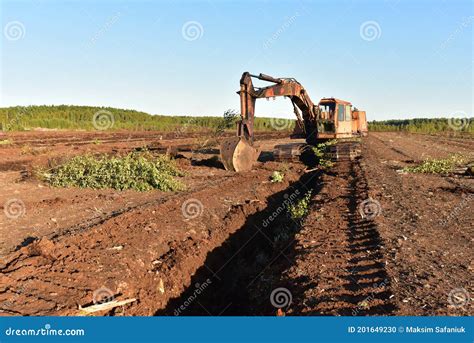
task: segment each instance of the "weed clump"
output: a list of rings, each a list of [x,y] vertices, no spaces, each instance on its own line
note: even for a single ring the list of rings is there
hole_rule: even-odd
[[[407,167],[403,168],[403,172],[416,173],[424,173],[445,174],[453,171],[457,166],[461,165],[466,162],[465,158],[459,155],[451,155],[450,157],[443,159],[429,159],[422,162],[419,165],[411,167]]]
[[[270,179],[271,182],[274,183],[278,183],[283,182],[284,178],[284,173],[283,173],[279,171],[274,171],[271,176]]]
[[[325,169],[327,168],[331,168],[334,164],[330,159],[327,153],[327,149],[328,147],[337,143],[338,142],[334,139],[323,143],[319,143],[319,144],[311,148],[315,156],[317,164],[321,167]]]
[[[300,219],[304,217],[308,212],[308,207],[310,202],[312,191],[310,190],[305,194],[303,198],[288,207],[288,214],[289,212],[291,218],[297,220],[295,219]]]
[[[111,189],[122,190],[131,189],[139,191],[145,191],[156,189],[163,191],[175,191],[184,189],[184,184],[174,177],[184,176],[173,160],[166,156],[153,157],[149,152],[142,152],[140,153],[133,153],[123,156],[112,157],[104,155],[99,156],[87,155],[74,157],[65,163],[46,171],[39,171],[38,174],[40,178],[55,187],[74,187],[98,189],[113,188]]]

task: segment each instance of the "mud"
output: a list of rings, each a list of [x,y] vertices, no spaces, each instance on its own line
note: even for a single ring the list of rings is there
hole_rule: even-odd
[[[471,298],[474,291],[473,264],[473,219],[474,179],[468,176],[401,173],[402,168],[427,158],[443,158],[455,153],[474,159],[474,140],[467,138],[391,133],[372,133],[362,141],[362,156],[359,160],[342,162],[327,170],[316,169],[309,171],[304,164],[274,162],[270,159],[272,147],[285,141],[270,135],[261,139],[264,154],[253,171],[240,174],[225,171],[215,158],[216,149],[181,152],[177,162],[186,172],[187,191],[179,193],[148,192],[144,193],[50,188],[31,177],[22,175],[23,169],[47,163],[48,158],[90,152],[128,151],[144,145],[163,144],[166,136],[160,140],[148,132],[122,142],[125,133],[102,137],[104,144],[95,144],[95,135],[77,134],[74,139],[55,133],[45,133],[53,140],[51,145],[40,143],[41,138],[22,133],[17,136],[15,145],[0,148],[1,215],[0,313],[4,315],[81,315],[81,307],[108,300],[136,299],[131,303],[96,315],[464,315],[474,314]],[[288,198],[294,203],[310,190],[312,195],[307,214],[302,220],[288,216]],[[25,211],[17,218],[3,216],[8,199],[22,199]],[[284,183],[271,183],[270,176],[275,169],[285,172]],[[174,144],[194,144],[194,137],[166,138]],[[36,149],[44,149],[35,154],[21,146],[22,139]]]

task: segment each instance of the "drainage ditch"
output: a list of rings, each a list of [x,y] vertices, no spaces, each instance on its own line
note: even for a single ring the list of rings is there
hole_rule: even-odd
[[[269,199],[268,206],[263,210],[248,217],[244,226],[227,239],[222,245],[209,253],[204,264],[198,269],[192,278],[190,286],[182,292],[180,296],[170,300],[165,308],[156,312],[156,315],[178,315],[195,316],[276,315],[276,308],[271,305],[270,296],[273,289],[286,286],[280,283],[280,273],[291,265],[294,246],[294,237],[301,227],[301,220],[291,218],[288,214],[288,207],[295,203],[311,190],[313,195],[317,193],[321,186],[318,181],[321,175],[321,171],[315,171],[304,175],[285,190],[275,194]],[[273,273],[267,273],[269,268]]]

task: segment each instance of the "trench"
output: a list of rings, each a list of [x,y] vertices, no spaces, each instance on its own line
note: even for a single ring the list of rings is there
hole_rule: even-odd
[[[321,171],[314,171],[303,175],[286,189],[271,196],[265,209],[248,217],[244,225],[227,239],[222,245],[209,252],[204,263],[196,272],[192,278],[189,286],[177,297],[169,300],[165,308],[157,311],[154,315],[215,316],[234,316],[275,315],[276,308],[271,305],[270,294],[276,288],[285,286],[280,279],[281,272],[293,264],[292,258],[295,242],[295,236],[301,228],[301,220],[292,219],[287,213],[286,209],[289,203],[295,203],[311,190],[314,196],[321,188],[319,182],[321,175]],[[272,269],[271,277],[262,273],[268,269]]]

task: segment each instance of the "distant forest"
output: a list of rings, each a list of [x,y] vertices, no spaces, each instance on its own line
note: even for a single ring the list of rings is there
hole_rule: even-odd
[[[171,131],[179,130],[183,127],[190,130],[200,130],[204,128],[215,129],[223,125],[224,116],[210,116],[200,117],[153,115],[138,111],[105,107],[77,106],[59,105],[61,106],[37,106],[0,108],[0,130],[9,131],[31,130],[37,128],[91,130],[97,129],[112,130],[117,129]],[[417,133],[434,133],[441,132],[474,133],[474,118],[436,118],[432,119],[418,119],[375,121],[369,121],[369,131],[403,131]],[[254,130],[259,131],[292,130],[295,124],[295,120],[256,117]],[[235,112],[226,111],[225,125],[227,129],[235,127],[234,123],[239,117]]]
[[[36,106],[0,108],[0,130],[7,131],[29,130],[37,128],[58,129],[77,129],[86,130],[103,129],[112,130],[117,129],[140,130],[173,131],[185,127],[190,130],[206,128],[215,129],[222,125],[224,116],[206,116],[200,117],[152,115],[140,111],[120,109],[105,107],[75,106],[62,105],[58,106]],[[255,118],[254,129],[258,131],[272,131],[280,128],[293,129],[295,120],[264,118]],[[226,110],[225,114],[234,113],[234,117],[226,117],[226,125],[231,121],[236,121],[239,116],[234,112]],[[235,128],[235,123],[230,123],[229,127]]]
[[[431,119],[423,118],[418,119],[395,120],[379,121],[369,121],[369,131],[402,131],[416,133],[425,133],[430,134],[440,132],[454,132],[474,134],[474,118],[429,118]]]

